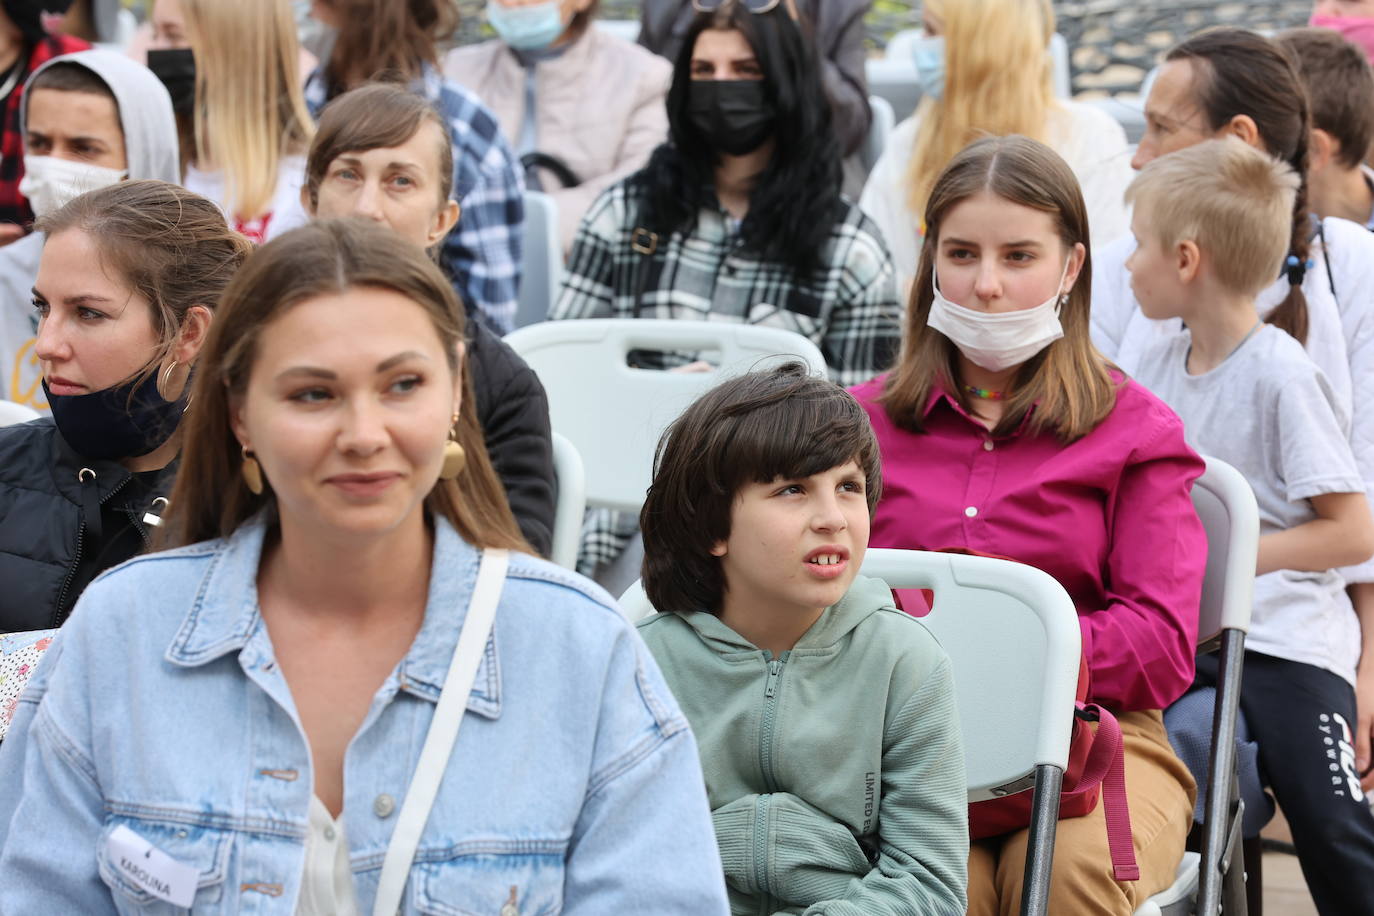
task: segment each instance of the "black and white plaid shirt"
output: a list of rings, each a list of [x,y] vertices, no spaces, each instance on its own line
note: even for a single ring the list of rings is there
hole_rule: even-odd
[[[656,239],[641,228],[641,203],[635,187],[629,180],[611,186],[595,201],[581,223],[567,265],[562,293],[548,316],[552,319],[635,317],[739,322],[786,328],[809,338],[821,349],[832,379],[846,387],[866,381],[886,370],[899,351],[902,313],[896,297],[893,266],[878,228],[852,203],[847,201],[843,219],[835,224],[820,261],[822,267],[800,284],[790,266],[742,252],[737,223],[719,205],[702,209],[693,232]],[[641,303],[635,303],[643,271],[648,271]]]
[[[803,334],[820,348],[833,380],[846,387],[864,382],[886,370],[899,352],[902,312],[896,297],[893,266],[879,230],[853,203],[847,201],[843,219],[835,224],[817,270],[806,283],[798,283],[791,267],[742,252],[737,221],[717,205],[702,209],[693,232],[653,238],[640,226],[642,200],[631,180],[611,186],[596,200],[581,223],[567,265],[562,292],[549,317],[555,319],[635,317],[738,322],[780,327]],[[578,569],[588,576],[620,555],[638,523],[633,515],[593,509],[584,524]],[[641,302],[635,302],[641,286],[645,290]]]

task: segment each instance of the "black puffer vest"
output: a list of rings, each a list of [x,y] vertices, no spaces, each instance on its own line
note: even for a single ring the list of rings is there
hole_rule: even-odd
[[[117,462],[79,457],[59,434],[51,417],[0,429],[0,633],[56,627],[68,616],[85,582],[74,583],[84,556],[100,556],[102,569],[124,561],[139,551],[106,550],[113,526],[86,523],[91,513],[126,515],[138,529],[145,548],[150,530],[142,519],[148,511],[160,516],[162,503],[151,503],[171,482],[173,466],[161,477],[159,490],[150,496],[143,487],[128,487],[133,475]]]

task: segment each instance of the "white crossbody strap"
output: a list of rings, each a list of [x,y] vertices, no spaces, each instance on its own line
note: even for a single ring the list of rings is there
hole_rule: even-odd
[[[453,749],[492,626],[508,566],[508,551],[501,549],[488,549],[483,551],[473,593],[448,673],[409,788],[402,804],[383,864],[373,911],[374,916],[393,916],[398,912],[415,853]]]

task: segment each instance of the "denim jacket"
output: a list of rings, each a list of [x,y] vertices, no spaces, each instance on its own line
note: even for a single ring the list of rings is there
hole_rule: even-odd
[[[193,913],[293,914],[299,893],[313,781],[308,743],[258,609],[256,583],[265,525],[254,520],[228,538],[138,558],[104,574],[88,588],[36,674],[0,752],[0,913],[186,913],[131,882],[112,860],[109,837],[121,825],[199,873]],[[467,715],[412,866],[401,912],[498,916],[545,914],[724,914],[728,907],[696,747],[686,721],[643,644],[606,595],[568,571],[524,554],[513,554],[493,630],[467,708]],[[480,555],[445,522],[437,521],[426,617],[413,645],[376,694],[345,755],[344,824],[360,909],[370,913],[384,855],[446,674],[476,575]]]

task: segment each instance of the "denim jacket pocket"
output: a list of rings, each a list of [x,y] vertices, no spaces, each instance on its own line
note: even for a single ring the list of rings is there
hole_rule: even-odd
[[[472,854],[459,855],[447,860],[418,864],[415,903],[418,912],[430,916],[552,916],[561,912],[563,900],[564,868],[563,853],[518,851],[504,852],[484,851]]]
[[[116,910],[121,913],[154,914],[208,913],[220,911],[217,905],[224,899],[224,887],[232,841],[231,832],[180,823],[116,816],[106,822],[96,849],[99,874],[111,891]],[[112,859],[109,844],[110,835],[120,826],[126,827],[162,852],[182,863],[193,866],[200,872],[193,904],[190,909],[179,907],[156,896],[126,876]]]

